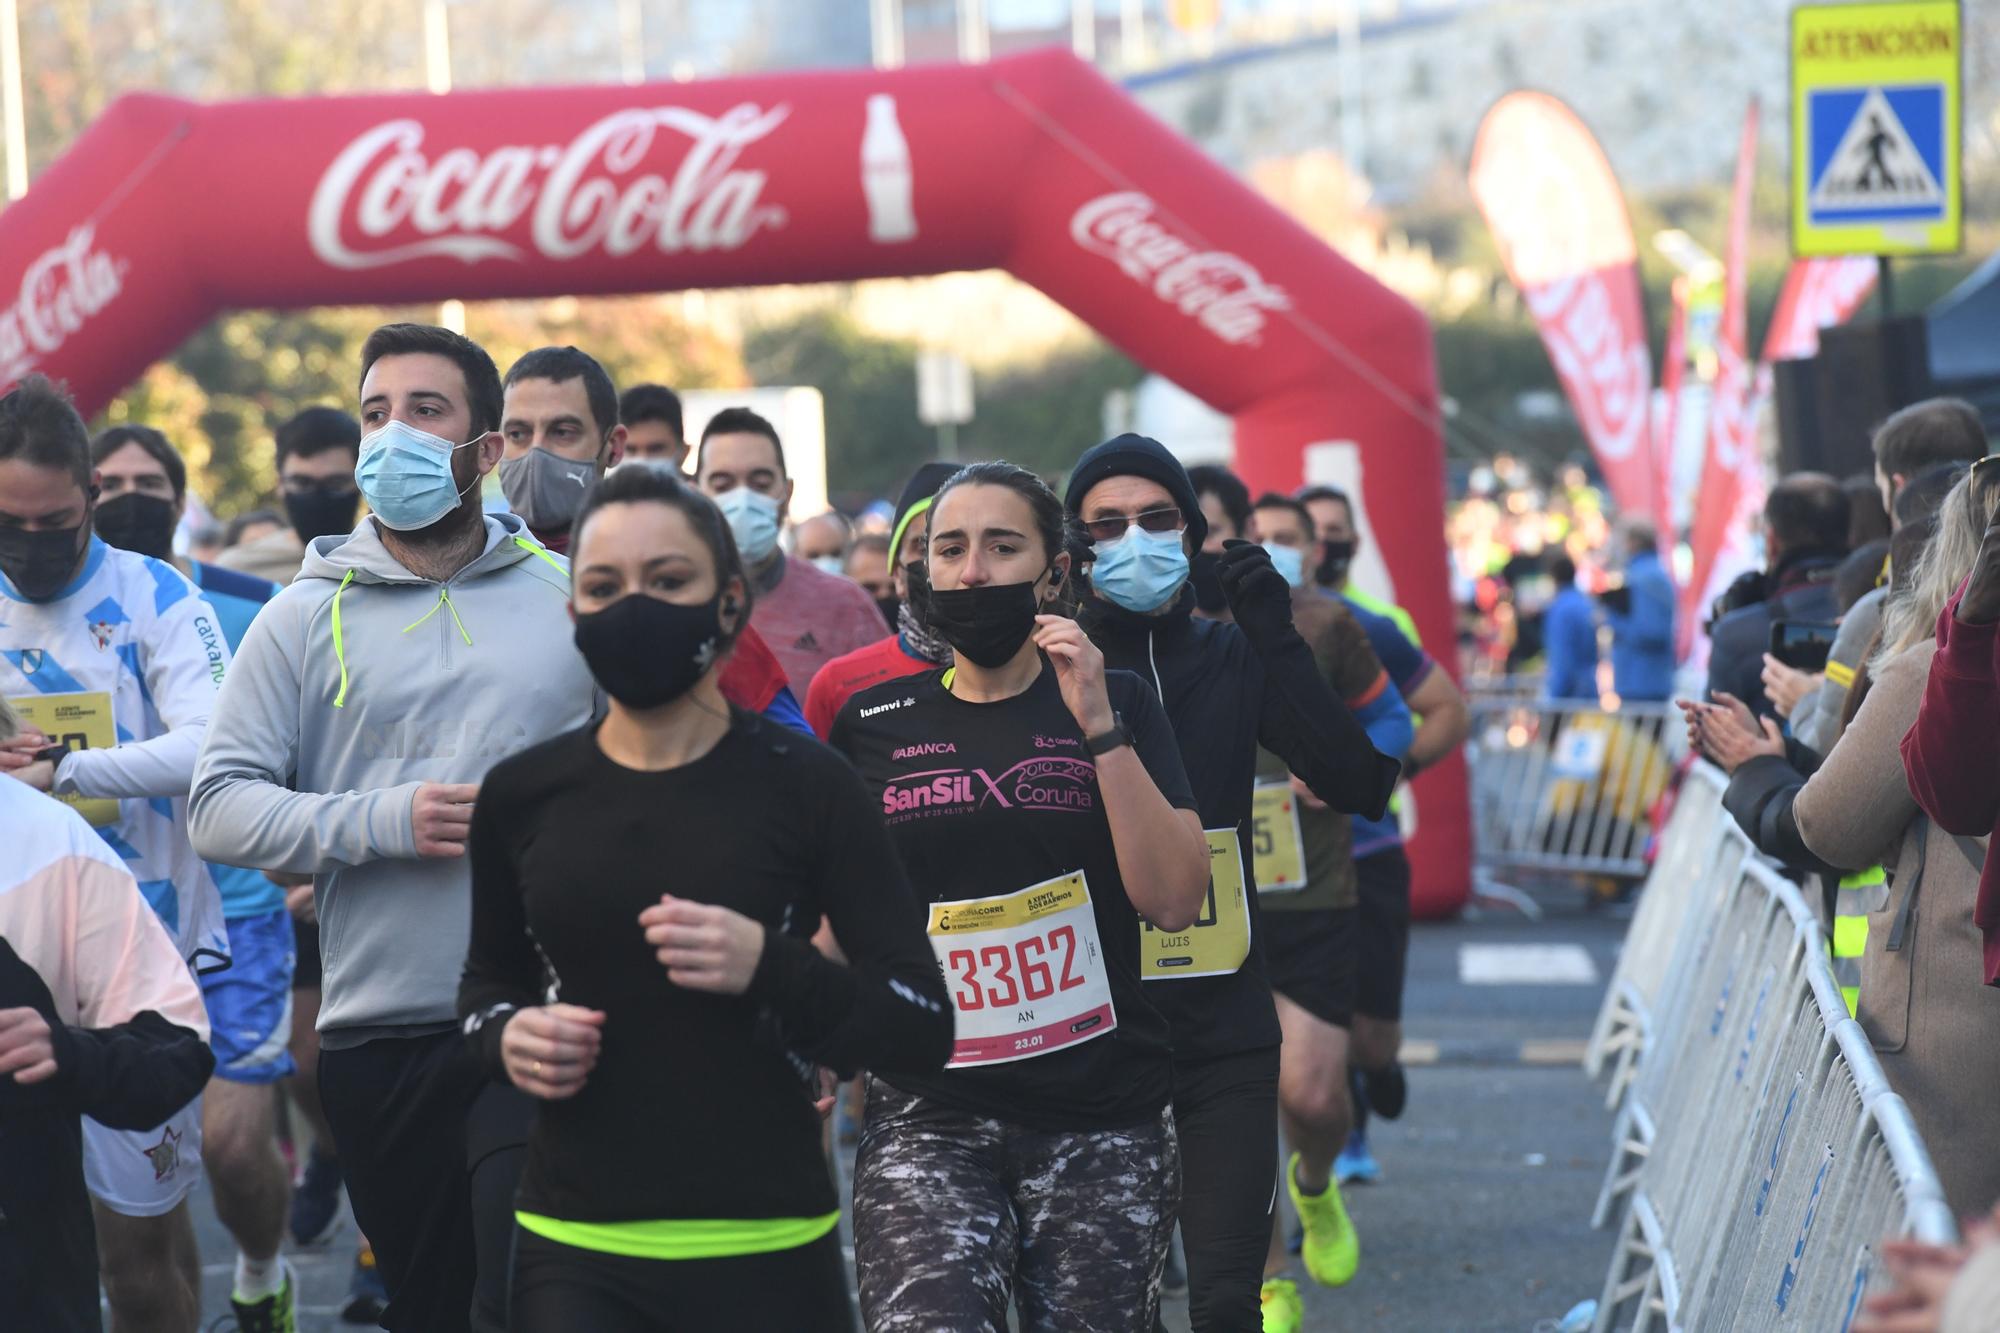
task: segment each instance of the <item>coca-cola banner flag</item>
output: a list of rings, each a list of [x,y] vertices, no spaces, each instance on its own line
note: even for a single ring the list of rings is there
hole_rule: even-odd
[[[1819,330],[1846,322],[1872,292],[1878,276],[1878,262],[1873,256],[1801,259],[1790,266],[1765,339],[1759,378],[1767,398],[1772,362],[1808,358],[1817,354]]]
[[[1256,489],[1296,486],[1308,445],[1354,441],[1376,481],[1367,500],[1400,596],[1435,650],[1453,642],[1442,526],[1443,466],[1432,349],[1427,321],[1067,52],[1043,51],[977,65],[747,77],[707,82],[269,100],[203,105],[152,95],[122,97],[0,220],[0,387],[32,369],[65,379],[92,412],[220,309],[592,294],[825,281],[1002,267],[1047,292],[1136,359],[1235,418],[1238,468]],[[1470,847],[1464,767],[1455,760],[1422,777],[1425,825],[1416,845],[1419,906],[1433,913],[1454,910],[1469,889]]]
[[[1710,408],[1709,428],[1691,530],[1692,576],[1682,593],[1678,630],[1684,657],[1696,618],[1695,598],[1710,585],[1725,543],[1748,546],[1739,514],[1761,506],[1766,489],[1765,464],[1757,446],[1753,374],[1748,358],[1747,301],[1748,248],[1758,135],[1758,103],[1753,99],[1748,106],[1739,142],[1725,252],[1723,315],[1715,347],[1717,371]]]
[[[1543,341],[1618,508],[1627,513],[1652,514],[1657,474],[1649,429],[1651,374],[1634,240],[1628,212],[1609,163],[1591,132],[1566,105],[1546,93],[1518,92],[1505,96],[1489,110],[1477,133],[1470,169],[1471,192],[1497,243],[1508,274],[1532,313]]]

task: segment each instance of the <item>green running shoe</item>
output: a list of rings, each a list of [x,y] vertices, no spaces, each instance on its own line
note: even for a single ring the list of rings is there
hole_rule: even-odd
[[[297,1333],[296,1312],[296,1275],[289,1261],[282,1261],[283,1281],[279,1291],[253,1301],[243,1301],[232,1291],[230,1302],[239,1333]]]
[[[1359,1259],[1358,1236],[1344,1208],[1337,1181],[1330,1177],[1325,1191],[1315,1197],[1303,1194],[1295,1178],[1299,1157],[1295,1152],[1290,1158],[1286,1174],[1288,1192],[1304,1229],[1304,1242],[1301,1256],[1309,1275],[1320,1285],[1339,1287],[1351,1281],[1357,1271]]]
[[[1288,1279],[1268,1279],[1261,1285],[1260,1302],[1263,1333],[1301,1333],[1304,1317],[1303,1303],[1295,1283]]]

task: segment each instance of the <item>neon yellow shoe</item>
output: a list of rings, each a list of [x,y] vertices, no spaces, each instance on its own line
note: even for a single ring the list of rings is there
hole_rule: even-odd
[[[1299,1333],[1303,1326],[1304,1313],[1303,1304],[1295,1283],[1288,1279],[1268,1279],[1261,1285],[1260,1302],[1263,1333]]]
[[[1351,1281],[1357,1271],[1360,1253],[1358,1237],[1345,1209],[1337,1181],[1330,1176],[1326,1190],[1318,1196],[1305,1196],[1295,1178],[1300,1156],[1295,1152],[1290,1158],[1286,1174],[1288,1192],[1304,1229],[1302,1258],[1309,1275],[1321,1285],[1339,1287]]]

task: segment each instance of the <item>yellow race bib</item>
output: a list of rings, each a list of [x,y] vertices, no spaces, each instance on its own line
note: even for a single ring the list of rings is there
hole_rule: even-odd
[[[1201,916],[1189,929],[1178,932],[1163,932],[1142,921],[1141,948],[1141,975],[1148,982],[1232,974],[1246,961],[1250,943],[1249,904],[1237,833],[1232,829],[1206,831],[1212,876]]]
[[[1253,864],[1258,891],[1262,893],[1289,893],[1303,890],[1308,882],[1297,796],[1287,781],[1260,783],[1253,790],[1252,829]]]
[[[10,697],[9,702],[25,726],[33,728],[72,750],[109,749],[117,744],[109,693],[100,691]],[[94,827],[103,827],[117,822],[121,810],[118,799],[84,797],[72,795],[58,798],[73,808]]]

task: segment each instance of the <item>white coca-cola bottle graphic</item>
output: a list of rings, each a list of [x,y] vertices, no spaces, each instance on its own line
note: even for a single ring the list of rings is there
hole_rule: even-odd
[[[862,183],[869,210],[869,238],[878,243],[897,243],[914,239],[919,232],[913,209],[913,176],[908,144],[898,121],[894,96],[887,94],[875,94],[868,97],[866,125],[860,151]]]

